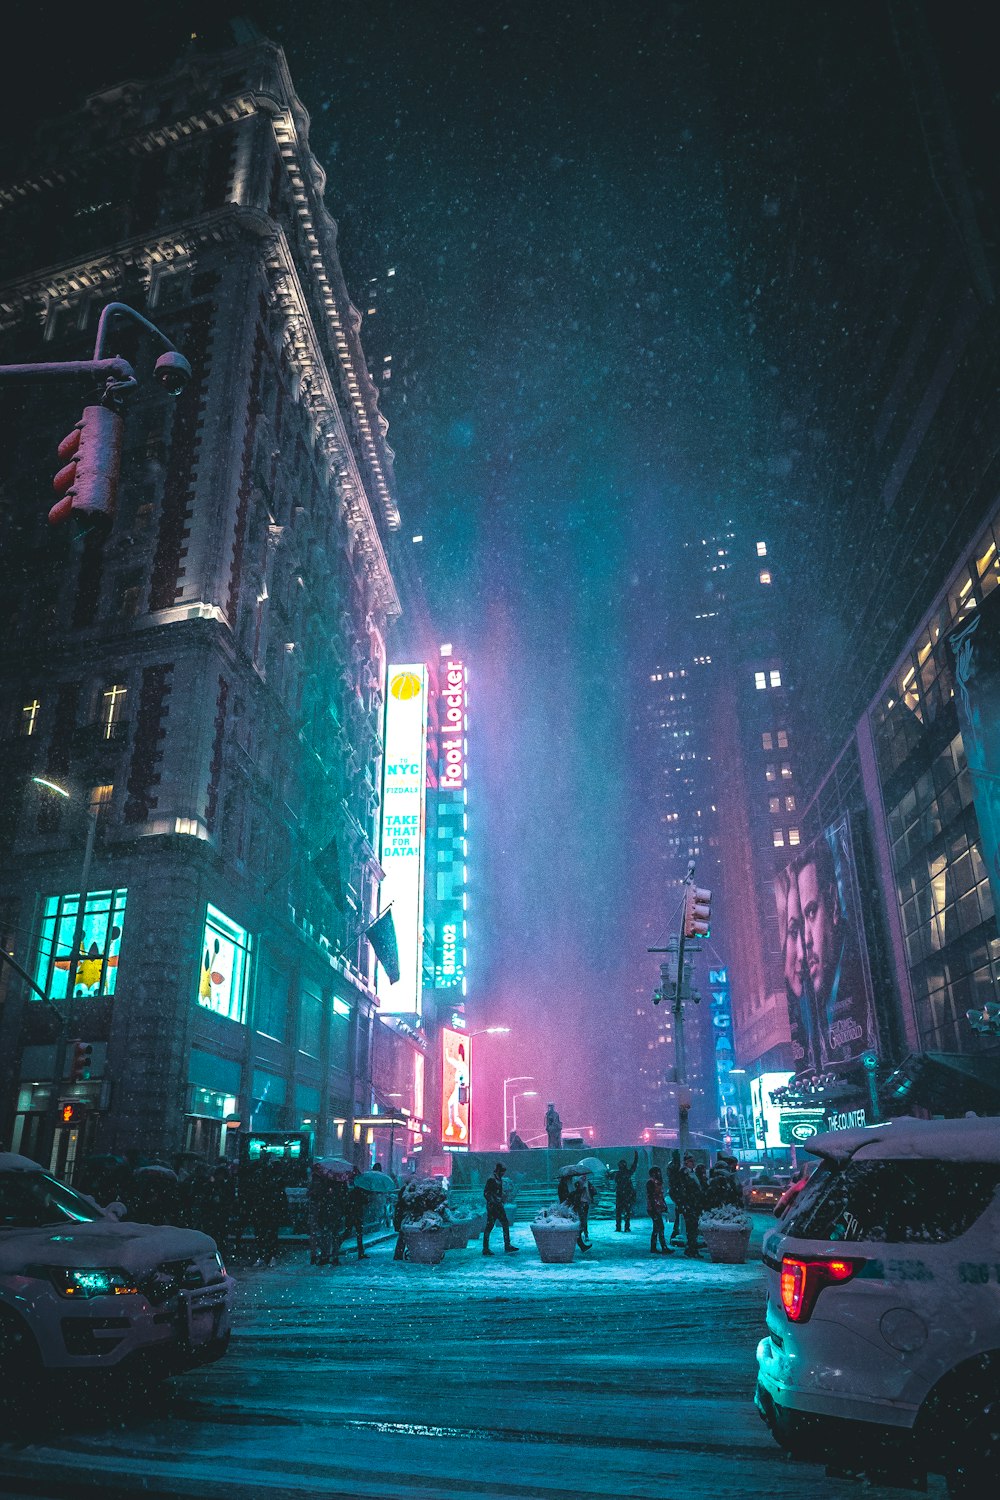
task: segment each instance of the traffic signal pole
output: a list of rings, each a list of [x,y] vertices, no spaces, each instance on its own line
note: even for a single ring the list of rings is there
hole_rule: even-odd
[[[689,1128],[690,1097],[686,1094],[686,1063],[683,998],[685,949],[689,892],[693,887],[694,861],[689,865],[684,884],[684,894],[678,944],[678,959],[673,1008],[675,1023],[675,1082],[677,1086],[678,1110],[678,1132],[679,1146],[682,1153],[689,1148],[690,1141]]]

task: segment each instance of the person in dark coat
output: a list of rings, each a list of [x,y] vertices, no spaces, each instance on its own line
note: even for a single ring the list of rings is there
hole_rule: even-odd
[[[367,1196],[364,1190],[358,1187],[352,1179],[349,1185],[346,1214],[346,1236],[356,1236],[357,1255],[359,1260],[366,1258],[363,1236],[364,1220]]]
[[[671,1255],[673,1251],[667,1246],[664,1229],[664,1218],[666,1211],[666,1205],[661,1168],[653,1166],[650,1170],[646,1186],[647,1208],[651,1221],[650,1253]]]
[[[268,1155],[263,1157],[253,1178],[250,1216],[258,1252],[258,1261],[266,1266],[273,1263],[277,1255],[279,1229],[286,1216],[287,1205],[281,1171],[273,1156]]]
[[[339,1265],[339,1255],[348,1203],[348,1188],[346,1179],[314,1168],[309,1188],[310,1229],[316,1255],[316,1263],[321,1266]]]
[[[638,1164],[638,1151],[636,1150],[630,1167],[623,1156],[620,1160],[614,1177],[615,1195],[616,1232],[622,1232],[624,1222],[624,1232],[631,1232],[631,1213],[636,1200],[636,1193],[633,1176]]]
[[[509,1223],[503,1203],[503,1179],[506,1170],[502,1163],[497,1163],[493,1172],[486,1182],[483,1195],[486,1203],[487,1217],[483,1241],[483,1255],[493,1255],[489,1243],[491,1232],[495,1224],[500,1224],[503,1233],[505,1253],[516,1253],[518,1247],[511,1244]]]
[[[595,1191],[586,1174],[581,1174],[571,1180],[572,1184],[569,1201],[581,1223],[577,1243],[581,1251],[587,1251],[593,1246],[589,1236],[589,1212],[596,1196]]]
[[[720,1154],[710,1172],[706,1197],[708,1208],[714,1208],[728,1205],[743,1207],[742,1190],[730,1159]]]
[[[682,1170],[681,1158],[679,1150],[675,1149],[671,1153],[667,1169],[667,1193],[674,1206],[673,1226],[670,1238],[670,1245],[674,1245],[679,1241],[681,1234],[682,1217],[678,1199],[680,1181]]]
[[[214,1168],[202,1202],[202,1220],[199,1227],[213,1238],[224,1259],[230,1255],[232,1247],[231,1242],[236,1206],[235,1187],[230,1169],[227,1165],[221,1164]]]
[[[396,1196],[392,1219],[393,1227],[397,1235],[397,1239],[393,1259],[403,1261],[406,1257],[406,1249],[404,1236],[402,1232],[402,1226],[406,1213],[406,1206],[404,1198],[405,1183],[400,1186]]]
[[[698,1248],[699,1218],[705,1204],[705,1192],[696,1170],[695,1159],[692,1153],[685,1153],[677,1186],[676,1206],[684,1221],[686,1244],[685,1255],[690,1258],[700,1258]]]

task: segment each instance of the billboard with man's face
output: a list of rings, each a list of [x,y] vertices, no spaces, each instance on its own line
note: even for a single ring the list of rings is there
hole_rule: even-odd
[[[846,817],[807,847],[776,876],[775,887],[795,1069],[797,1073],[824,1072],[859,1060],[865,1051],[877,1051],[878,1043],[872,990],[849,824]]]

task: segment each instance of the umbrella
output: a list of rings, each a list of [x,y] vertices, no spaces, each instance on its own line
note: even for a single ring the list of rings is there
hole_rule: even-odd
[[[354,1165],[345,1159],[333,1157],[315,1158],[312,1164],[313,1170],[330,1175],[350,1175],[354,1170]]]
[[[135,1176],[144,1173],[164,1175],[176,1181],[178,1176],[172,1169],[166,1166],[158,1164],[146,1164],[135,1169]]]
[[[563,1166],[558,1170],[557,1174],[558,1178],[586,1175],[591,1171],[591,1167],[581,1164]]]
[[[389,1174],[384,1172],[367,1171],[358,1175],[354,1180],[353,1186],[372,1193],[387,1193],[394,1194],[398,1189]]]
[[[605,1163],[596,1157],[583,1158],[577,1165],[576,1171],[588,1172],[596,1176],[606,1177],[608,1168]]]

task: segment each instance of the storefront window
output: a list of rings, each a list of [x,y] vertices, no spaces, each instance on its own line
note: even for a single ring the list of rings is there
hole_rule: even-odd
[[[246,1017],[247,982],[249,970],[250,938],[246,930],[232,921],[212,905],[207,908],[198,996],[199,1004],[242,1024]]]
[[[124,888],[111,891],[90,892],[86,895],[73,990],[75,998],[114,995],[127,892]],[[34,977],[40,988],[53,999],[67,998],[74,940],[80,908],[79,893],[45,897]]]

